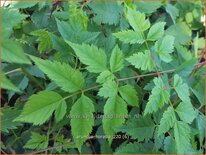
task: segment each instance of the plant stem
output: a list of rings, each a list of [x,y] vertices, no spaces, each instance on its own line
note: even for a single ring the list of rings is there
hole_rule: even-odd
[[[5,73],[5,75],[11,74],[17,72],[21,71],[21,68],[17,68],[17,69],[12,70]]]
[[[47,149],[44,149],[38,150],[27,154],[35,154],[43,152],[48,151],[59,148],[66,146],[68,146],[70,144],[74,144],[74,142],[69,142],[61,145],[45,148]]]
[[[157,75],[156,71],[155,73],[152,73],[140,75],[129,77],[124,78],[120,79],[118,79],[119,82],[122,81],[134,79],[145,77],[150,76]],[[160,74],[168,73],[172,73],[172,72],[176,71],[176,69],[172,69],[170,70],[169,70],[158,72]]]

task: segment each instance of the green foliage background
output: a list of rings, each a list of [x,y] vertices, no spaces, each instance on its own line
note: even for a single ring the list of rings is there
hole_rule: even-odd
[[[201,20],[204,5],[202,1],[188,2],[179,1],[175,2],[159,1],[155,2],[129,1],[97,2],[93,1],[71,2],[58,2],[54,3],[47,1],[42,2],[15,2],[1,8],[2,18],[2,52],[1,57],[2,63],[1,86],[2,90],[1,125],[2,138],[1,147],[5,153],[61,153],[69,154],[80,153],[89,154],[93,153],[138,154],[200,154],[204,154],[205,106],[205,92],[204,27]]]

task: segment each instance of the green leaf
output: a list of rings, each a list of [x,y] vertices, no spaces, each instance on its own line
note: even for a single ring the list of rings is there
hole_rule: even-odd
[[[115,81],[114,81],[108,80],[110,81],[105,82],[101,88],[99,90],[98,95],[105,98],[112,97],[116,95],[117,93],[118,87]]]
[[[10,40],[2,40],[2,61],[4,61],[10,63],[28,64],[32,64],[31,63],[25,55],[23,50],[20,44],[17,42]]]
[[[67,42],[73,49],[76,55],[79,57],[80,61],[89,66],[87,66],[88,71],[95,73],[99,73],[104,71],[107,70],[107,66],[106,68],[107,62],[107,58],[105,53],[102,49],[98,49],[96,46],[92,45],[82,44],[83,45],[77,44],[72,43],[68,41]]]
[[[127,85],[119,87],[119,89],[118,89],[120,93],[120,94],[122,97],[129,105],[134,106],[138,106],[139,102],[139,98],[138,98],[136,90],[130,85]]]
[[[147,40],[154,41],[155,41],[159,39],[163,36],[164,32],[164,27],[166,23],[164,22],[157,22],[159,23],[155,23],[150,29],[147,36]]]
[[[144,115],[146,115],[146,114],[155,112],[160,108],[161,108],[166,104],[164,103],[168,103],[169,101],[170,96],[168,91],[166,90],[163,82],[161,78],[160,77],[158,78],[154,78],[155,87],[152,89],[152,93],[149,97],[149,101],[146,105],[145,112],[144,110]]]
[[[16,26],[21,23],[21,21],[27,17],[27,15],[19,13],[20,12],[16,9],[9,9],[4,7],[0,10],[2,10],[2,34],[4,39],[3,40],[7,38],[9,38],[9,37],[11,34],[13,30],[11,29],[15,26]],[[11,45],[13,44],[8,44]]]
[[[157,53],[160,57],[160,59],[167,63],[171,62],[172,61],[172,57],[171,57],[170,53],[172,53],[174,49],[174,42],[175,38],[173,36],[167,35],[163,38],[162,42],[158,41],[157,43],[156,41],[155,48],[155,49]]]
[[[137,10],[144,13],[150,14],[154,12],[159,8],[162,6],[162,2],[160,1],[155,1],[155,4],[154,1],[134,1],[134,3],[137,7]]]
[[[190,103],[190,99],[189,95],[190,97],[189,89],[188,85],[185,83],[183,83],[183,81],[181,77],[177,74],[175,74],[174,77],[174,85],[173,83],[174,88],[178,95],[181,100],[186,103]]]
[[[136,32],[132,30],[125,30],[115,33],[114,34],[115,37],[117,38],[121,41],[125,43],[135,44],[136,43],[140,44],[144,43],[145,40],[144,39],[141,33],[140,32]]]
[[[84,142],[88,137],[91,132],[92,132],[92,128],[94,124],[94,121],[93,112],[95,112],[93,102],[89,98],[84,95],[82,95],[74,104],[71,109],[70,113],[71,119],[71,130],[74,141],[79,151],[81,152],[81,148]]]
[[[151,138],[152,138],[155,127],[155,123],[154,125],[152,118],[151,120],[151,116],[148,115],[144,117],[142,116],[141,116],[137,118],[135,118],[126,125],[124,126],[119,128],[121,132],[126,132],[126,134],[131,136],[134,139],[138,139],[138,141],[145,141],[143,140],[147,141]]]
[[[40,69],[52,80],[60,87],[62,88],[62,90],[70,92],[74,92],[82,89],[84,85],[84,78],[80,71],[75,69],[71,68],[71,66],[65,63],[61,63],[56,61],[51,61],[45,60],[32,56],[30,56],[31,58]]]
[[[147,154],[151,153],[150,149],[149,149],[146,147],[141,143],[136,142],[132,143],[132,142],[127,144],[120,146],[122,147],[117,148],[114,154],[138,154],[136,153],[141,154]]]
[[[56,20],[57,22],[57,26],[60,33],[62,37],[65,41],[71,41],[77,43],[88,43],[95,40],[100,33],[98,32],[90,32],[79,30],[75,30],[77,29],[76,27],[72,27],[71,24],[70,24],[67,22]],[[77,27],[79,26],[77,25],[76,25]]]
[[[4,107],[6,108],[2,108],[2,110],[1,115],[2,113],[1,120],[1,131],[4,133],[9,133],[9,130],[12,129],[16,129],[17,127],[22,125],[22,123],[20,122],[16,122],[12,121],[18,116],[19,116],[20,112],[21,111],[16,108]]]
[[[48,147],[48,139],[46,135],[42,135],[38,133],[34,132],[32,132],[32,134],[31,138],[24,146],[24,148],[33,149],[43,149]]]
[[[4,89],[10,90],[16,92],[20,92],[22,91],[18,89],[6,76],[2,73],[1,74],[1,78],[2,82],[1,83],[1,87]]]
[[[174,24],[176,24],[176,19],[178,15],[179,17],[179,10],[174,6],[168,3],[166,6],[166,11],[171,17]]]
[[[188,124],[192,123],[192,122],[196,116],[195,112],[191,103],[189,102],[181,102],[177,107],[175,110],[179,116],[181,120],[185,122],[186,123],[190,123]]]
[[[39,43],[38,45],[38,49],[40,53],[47,52],[49,52],[52,48],[52,41],[48,32],[49,31],[43,30],[38,30],[31,32],[32,35],[40,37],[38,39]]]
[[[190,147],[190,137],[191,139],[190,134],[190,127],[185,123],[181,121],[177,121],[175,124],[174,129],[174,133],[176,145],[178,155],[179,154],[184,154],[184,153],[187,149],[189,145]]]
[[[177,153],[176,148],[176,146],[174,138],[170,136],[167,136],[164,140],[164,149],[167,154],[176,154]]]
[[[150,51],[146,50],[143,54],[143,52],[139,52],[138,54],[134,54],[128,58],[126,60],[136,67],[137,68],[143,70],[145,70],[152,71],[154,67],[154,64]]]
[[[171,35],[175,37],[175,42],[179,43],[183,45],[185,45],[189,43],[191,39],[191,33],[187,31],[187,27],[183,24],[179,23],[176,24],[171,26],[166,30],[166,34]]]
[[[119,23],[120,16],[122,13],[122,6],[115,1],[113,2],[107,3],[109,2],[103,1],[98,1],[100,2],[90,3],[89,4],[90,8],[92,9],[95,15],[93,19],[94,19],[94,21],[98,24],[105,23],[103,24],[116,25]]]
[[[165,133],[166,132],[171,128],[174,126],[176,119],[175,113],[173,108],[172,107],[168,107],[167,111],[164,112],[160,122],[160,125],[158,129],[158,136],[160,136],[160,135]]]
[[[100,74],[97,78],[96,82],[102,84],[108,81],[110,81],[114,80],[115,77],[114,76],[110,71],[106,70],[107,71],[104,71],[101,73]]]
[[[120,127],[125,121],[125,119],[124,117],[128,114],[127,109],[127,105],[122,98],[117,95],[110,97],[107,101],[104,107],[103,127],[106,136],[108,136],[108,140],[110,145],[111,145],[113,137],[116,132],[116,128]]]
[[[119,45],[116,45],[113,50],[110,58],[110,68],[113,73],[121,70],[124,66],[124,56],[122,52],[118,46]]]
[[[128,7],[127,6],[126,18],[128,19],[129,23],[136,32],[143,32],[147,30],[150,26],[150,23],[148,19],[146,21],[145,16],[145,14],[135,10],[136,9],[132,9]]]
[[[31,1],[27,2],[29,1],[25,2],[19,1],[20,2],[15,2],[13,5],[14,8],[20,8],[18,9],[22,8],[20,9],[30,8],[36,5],[38,2],[33,2]]]
[[[15,121],[18,121],[32,123],[35,125],[40,125],[47,121],[51,116],[52,116],[53,112],[62,107],[64,107],[64,110],[61,110],[62,114],[61,113],[61,118],[56,116],[54,117],[59,120],[63,118],[63,117],[66,113],[66,103],[62,97],[57,93],[52,91],[42,91],[37,94],[32,95],[29,99],[25,105],[21,114],[21,115],[16,118]]]

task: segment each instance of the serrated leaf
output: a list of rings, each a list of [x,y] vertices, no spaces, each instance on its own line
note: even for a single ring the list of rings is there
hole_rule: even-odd
[[[145,14],[135,10],[136,9],[132,9],[128,7],[127,6],[126,18],[128,19],[129,23],[136,32],[143,32],[149,28],[150,27],[150,23],[148,19],[145,19]]]
[[[174,126],[176,119],[175,113],[173,108],[172,107],[168,107],[168,109],[164,112],[160,122],[160,125],[158,129],[158,136],[160,136],[160,135],[165,133],[166,132],[171,128]]]
[[[128,58],[126,60],[136,67],[137,68],[143,70],[145,70],[152,71],[154,67],[153,59],[152,59],[150,51],[146,50],[143,54],[143,52],[139,52],[138,54],[134,54]]]
[[[155,23],[150,29],[147,36],[147,40],[154,41],[155,41],[159,39],[163,36],[164,32],[164,27],[166,23],[164,22],[157,22],[159,23]]]
[[[136,43],[140,44],[144,43],[145,40],[144,39],[141,33],[140,32],[136,32],[132,30],[125,30],[115,33],[114,34],[115,37],[117,38],[121,41],[125,43],[135,44]]]
[[[188,85],[185,83],[183,83],[183,81],[181,77],[177,74],[175,74],[174,77],[174,85],[173,83],[174,88],[178,95],[181,100],[186,103],[190,103],[190,99],[189,95],[190,97],[189,89]]]
[[[103,23],[105,24],[114,25],[112,24],[117,25],[119,22],[120,17],[122,10],[122,6],[116,2],[115,1],[113,2],[107,3],[109,2],[100,1],[99,2],[91,3],[89,3],[89,5],[94,12],[95,14],[94,18],[93,18],[96,23],[99,24]]]
[[[26,64],[31,64],[31,63],[27,57],[26,57],[22,48],[20,44],[17,42],[10,40],[2,40],[2,57],[1,57],[3,62],[13,63]]]
[[[59,107],[64,106],[62,107],[66,108],[66,103],[62,97],[57,93],[52,91],[42,91],[37,94],[32,95],[29,99],[25,105],[21,114],[14,120],[17,121],[32,123],[35,125],[40,125],[47,121],[52,115],[54,111],[56,111]],[[65,112],[59,117],[55,116],[58,120],[62,119],[66,112],[66,110],[62,111]]]
[[[16,87],[2,72],[1,74],[1,80],[2,80],[1,84],[1,88],[9,90],[16,92],[22,92],[19,90],[20,89]]]
[[[120,93],[120,94],[122,97],[129,105],[134,106],[138,106],[139,102],[139,98],[138,98],[136,90],[130,85],[127,85],[119,87],[119,89],[118,89]]]
[[[108,136],[108,140],[110,145],[111,145],[113,137],[113,136],[116,132],[116,128],[121,126],[125,121],[125,118],[124,118],[127,114],[127,105],[122,98],[117,95],[110,97],[107,101],[104,107],[103,127],[106,136]]]
[[[117,44],[112,51],[112,53],[110,59],[110,68],[113,73],[121,70],[124,66],[124,56],[122,52],[118,46]]]
[[[162,6],[162,2],[160,1],[155,1],[155,4],[154,1],[134,1],[134,3],[137,7],[137,10],[144,13],[150,14],[154,12],[159,8]]]
[[[126,125],[122,127],[119,128],[121,132],[126,132],[126,134],[132,136],[133,139],[138,139],[138,141],[142,141],[146,140],[147,141],[151,138],[152,138],[155,127],[155,123],[154,125],[152,118],[151,120],[151,116],[148,115],[144,117],[142,116],[141,116],[137,118],[135,118]]]
[[[177,107],[175,110],[179,116],[181,120],[185,122],[186,123],[190,123],[188,124],[192,123],[192,122],[196,116],[195,112],[191,103],[190,102],[186,103],[185,102],[181,102]]]
[[[189,126],[185,123],[181,121],[177,121],[175,124],[174,129],[174,133],[176,145],[178,155],[179,154],[184,154],[184,153],[187,149],[189,145],[190,147],[190,133],[191,131]]]
[[[67,42],[73,49],[76,55],[79,57],[80,61],[89,66],[87,66],[88,71],[95,73],[99,73],[104,71],[107,70],[107,58],[105,52],[101,49],[100,49],[93,45],[81,44],[83,45],[77,44],[72,43],[68,41]]]
[[[4,39],[3,40],[7,38],[9,38],[9,37],[11,34],[13,30],[12,29],[13,27],[19,25],[17,24],[22,23],[20,22],[28,16],[24,14],[21,14],[18,10],[14,9],[10,9],[3,7],[2,10],[2,34]],[[13,44],[8,44],[11,45]]]
[[[46,135],[42,135],[38,133],[34,132],[32,132],[32,135],[29,141],[27,141],[27,142],[24,146],[24,148],[33,149],[43,149],[48,147],[48,139]]]
[[[45,60],[32,56],[30,56],[31,58],[40,69],[63,90],[66,91],[70,92],[74,92],[82,89],[84,84],[84,78],[80,71],[72,68],[71,67],[70,65],[65,63],[61,63],[57,61],[51,61]]]
[[[125,145],[123,145],[120,147],[116,149],[114,154],[138,154],[136,153],[141,154],[146,154],[151,153],[150,150],[151,149],[149,149],[142,144],[142,143],[135,142],[133,143],[129,143]]]
[[[31,32],[32,35],[40,37],[38,39],[39,43],[38,45],[38,49],[40,53],[47,52],[49,52],[52,48],[52,41],[49,34],[46,30],[38,30]]]
[[[158,78],[154,78],[155,87],[152,89],[152,93],[149,97],[149,101],[146,105],[145,112],[144,110],[144,115],[146,115],[146,114],[155,112],[160,108],[161,108],[166,104],[164,103],[168,103],[169,99],[170,96],[168,91],[165,89],[164,84],[161,78],[160,77]]]
[[[21,111],[15,108],[5,107],[6,108],[2,108],[1,113],[2,114],[1,119],[1,131],[4,133],[9,133],[10,128],[11,129],[16,129],[19,125],[20,127],[22,123],[20,122],[16,122],[12,121],[18,116],[19,116],[19,115]]]
[[[100,74],[97,78],[96,82],[102,84],[108,81],[110,81],[114,80],[115,77],[114,76],[110,71],[106,70],[107,71],[104,71],[101,73]]]
[[[92,100],[87,97],[84,95],[82,95],[74,104],[71,109],[70,113],[71,119],[71,130],[74,141],[79,151],[81,152],[81,148],[84,142],[88,137],[91,132],[92,132],[92,128],[94,124],[94,116],[93,118],[94,106]]]
[[[98,95],[105,98],[112,97],[116,95],[117,93],[118,87],[115,81],[114,81],[108,80],[110,81],[105,82],[101,88],[99,90]]]
[[[167,35],[162,39],[161,43],[160,41],[156,42],[155,47],[155,49],[161,60],[167,63],[171,62],[172,61],[172,57],[171,57],[170,53],[172,53],[174,49],[174,42],[175,38],[173,36]]]
[[[71,41],[77,43],[88,43],[95,40],[100,33],[98,32],[90,32],[79,30],[75,30],[78,29],[74,26],[72,27],[68,22],[62,21],[56,19],[57,23],[57,26],[59,31],[61,35],[65,41]],[[81,31],[79,32],[77,34],[77,31]]]

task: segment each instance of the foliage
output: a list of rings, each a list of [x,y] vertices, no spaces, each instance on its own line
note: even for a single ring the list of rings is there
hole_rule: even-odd
[[[112,153],[117,154],[203,154],[205,134],[204,88],[205,78],[204,27],[200,20],[203,15],[204,4],[200,1],[190,2],[171,2],[167,1],[151,2],[141,1],[135,2],[129,1],[97,2],[93,1],[69,2],[64,1],[52,2],[22,2],[18,1],[2,7],[2,71],[1,75],[2,101],[1,114],[2,150],[7,153],[45,153],[75,154],[79,153],[88,154]]]

